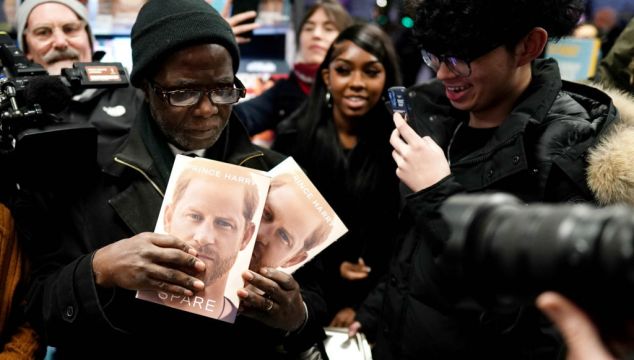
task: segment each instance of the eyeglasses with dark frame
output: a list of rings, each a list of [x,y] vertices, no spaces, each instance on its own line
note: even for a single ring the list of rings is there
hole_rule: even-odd
[[[453,56],[438,56],[431,53],[423,49],[421,52],[422,58],[425,64],[437,72],[439,70],[441,63],[444,63],[448,68],[451,71],[455,74],[462,77],[467,77],[471,75],[471,69],[470,64],[471,60],[467,61]]]
[[[240,98],[244,98],[246,94],[246,90],[241,83],[236,77],[235,82],[238,87],[209,89],[208,90],[198,89],[185,89],[165,90],[159,85],[152,81],[148,81],[148,83],[155,93],[167,103],[176,107],[188,107],[197,104],[201,99],[204,93],[210,101],[217,105],[224,105],[233,104],[239,101]]]
[[[479,47],[478,50],[473,53],[467,58],[461,58],[453,56],[443,55],[439,56],[431,53],[425,49],[421,49],[422,58],[425,64],[437,72],[439,70],[441,63],[444,63],[448,68],[451,71],[455,74],[462,77],[470,77],[472,70],[470,64],[477,59],[491,52],[497,48],[504,45],[505,41],[495,41]]]

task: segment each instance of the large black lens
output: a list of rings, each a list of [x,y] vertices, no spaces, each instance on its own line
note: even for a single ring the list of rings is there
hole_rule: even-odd
[[[634,210],[625,206],[598,208],[588,205],[525,205],[512,196],[503,194],[487,194],[483,195],[457,195],[447,200],[442,209],[443,215],[450,225],[452,234],[447,246],[447,262],[461,280],[470,294],[485,303],[508,304],[530,299],[546,290],[556,290],[568,296],[588,309],[606,307],[605,299],[610,299],[608,307],[634,299]]]

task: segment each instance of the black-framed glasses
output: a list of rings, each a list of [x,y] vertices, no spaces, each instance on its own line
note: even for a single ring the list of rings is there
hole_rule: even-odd
[[[455,74],[462,77],[467,77],[471,75],[470,61],[465,60],[452,56],[438,56],[431,53],[423,49],[421,52],[422,58],[425,64],[437,72],[439,70],[441,63],[444,63],[448,68],[451,71]]]
[[[236,77],[235,82],[238,87],[231,87],[211,89],[185,89],[165,90],[154,82],[150,81],[148,82],[157,95],[161,97],[166,102],[173,106],[180,107],[186,107],[196,105],[201,99],[203,94],[207,96],[211,102],[217,105],[222,105],[233,104],[239,101],[240,98],[244,98],[246,94],[246,90],[240,81]]]

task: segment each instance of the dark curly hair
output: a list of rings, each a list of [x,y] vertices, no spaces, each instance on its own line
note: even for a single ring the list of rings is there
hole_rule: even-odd
[[[413,7],[416,12],[414,32],[420,46],[428,51],[437,55],[451,55],[467,60],[472,60],[501,45],[512,48],[533,28],[542,26],[548,33],[550,38],[557,39],[570,33],[585,9],[584,0],[414,0]]]

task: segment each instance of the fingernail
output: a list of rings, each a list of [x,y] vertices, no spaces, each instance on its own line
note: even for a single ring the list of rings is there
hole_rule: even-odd
[[[205,285],[201,280],[196,280],[193,285],[194,285],[195,288],[200,289],[204,289]]]
[[[206,267],[205,263],[203,261],[197,260],[195,263],[195,268],[200,271],[204,271]]]
[[[255,276],[254,275],[251,271],[249,271],[244,273],[245,280],[249,281],[253,280]]]
[[[196,257],[198,255],[196,250],[192,248],[189,248],[188,253],[191,255]]]
[[[248,291],[247,291],[244,289],[238,289],[237,293],[239,297],[240,297],[244,299],[246,299],[248,296]]]
[[[550,317],[555,317],[560,310],[559,306],[553,301],[552,296],[548,293],[544,293],[539,296],[536,301],[536,304],[539,309]]]
[[[268,275],[269,271],[269,269],[265,267],[264,267],[260,269],[260,273],[264,275]]]

